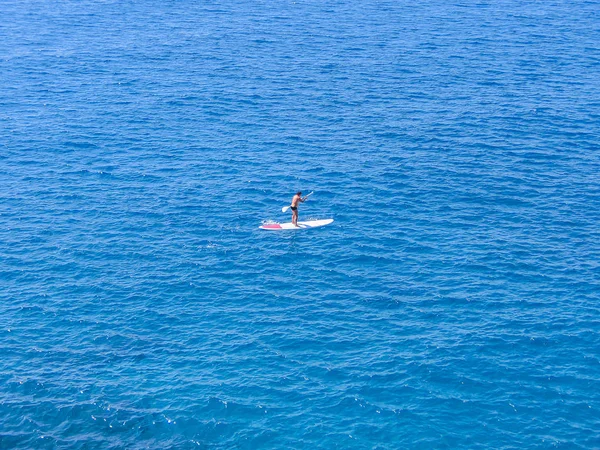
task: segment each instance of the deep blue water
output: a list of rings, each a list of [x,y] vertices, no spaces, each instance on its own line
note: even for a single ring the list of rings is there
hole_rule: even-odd
[[[0,448],[361,448],[600,448],[600,1],[315,1],[1,1],[0,6]],[[281,211],[297,189],[316,192],[300,209],[301,218],[335,218],[332,226],[284,234],[257,229],[263,221],[289,221]]]

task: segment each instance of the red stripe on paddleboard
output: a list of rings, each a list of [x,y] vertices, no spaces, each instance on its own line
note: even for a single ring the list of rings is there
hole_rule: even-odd
[[[281,229],[281,225],[279,224],[269,224],[267,225],[263,225],[262,228],[265,229]]]

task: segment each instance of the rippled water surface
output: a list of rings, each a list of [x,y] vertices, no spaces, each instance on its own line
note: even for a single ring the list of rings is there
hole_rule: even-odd
[[[0,11],[0,448],[600,448],[600,3],[596,1],[496,1],[492,2],[322,1],[1,1]],[[284,233],[259,230],[261,222],[290,220],[281,210],[297,189],[316,192],[300,209],[301,219],[336,219],[325,228]]]

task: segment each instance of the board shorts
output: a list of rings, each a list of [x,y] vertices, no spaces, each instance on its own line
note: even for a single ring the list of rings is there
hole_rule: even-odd
[[[297,207],[294,207],[292,206],[290,207],[292,211],[296,212],[297,211]]]

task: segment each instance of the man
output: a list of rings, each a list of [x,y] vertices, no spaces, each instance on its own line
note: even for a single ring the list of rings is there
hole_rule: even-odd
[[[298,191],[294,196],[291,203],[292,217],[292,224],[296,226],[298,226],[297,221],[298,223],[298,205],[301,201],[302,203],[306,200],[305,199],[301,197],[302,193],[301,191]]]

